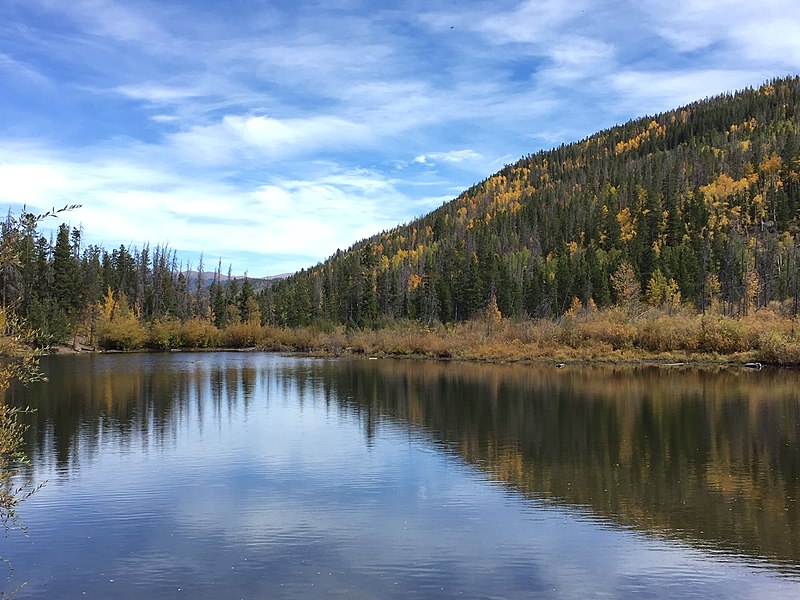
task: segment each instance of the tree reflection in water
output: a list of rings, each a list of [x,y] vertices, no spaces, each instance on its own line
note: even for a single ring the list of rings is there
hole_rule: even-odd
[[[35,468],[48,469],[57,477],[79,468],[113,438],[118,444],[139,449],[174,444],[176,427],[194,411],[213,410],[215,422],[261,399],[257,391],[275,383],[307,402],[324,402],[333,408],[357,415],[369,438],[386,418],[412,428],[515,492],[534,498],[574,507],[608,523],[764,559],[795,572],[800,565],[800,517],[797,500],[800,489],[800,374],[791,371],[634,367],[539,366],[485,365],[428,361],[302,360],[262,361],[257,354],[238,361],[207,361],[204,355],[185,354],[154,360],[148,356],[55,357],[43,365],[54,384],[60,386],[59,401],[49,402],[44,388],[13,391],[18,400],[38,408],[28,432],[27,450]],[[207,392],[215,400],[209,405],[196,400]]]

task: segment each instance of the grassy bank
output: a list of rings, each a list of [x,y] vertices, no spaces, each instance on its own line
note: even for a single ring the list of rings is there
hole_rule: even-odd
[[[651,309],[635,314],[621,309],[591,310],[578,308],[555,320],[513,320],[494,315],[459,324],[426,326],[412,321],[390,321],[375,329],[321,328],[304,327],[292,329],[268,326],[253,322],[234,325],[221,330],[200,319],[183,322],[168,320],[144,325],[132,320],[121,323],[107,323],[97,331],[98,346],[105,350],[241,348],[304,352],[321,355],[360,354],[375,356],[416,356],[487,361],[573,360],[610,361],[658,360],[667,361],[758,361],[769,365],[800,366],[800,331],[795,320],[775,310],[762,310],[744,318],[732,318],[717,314],[703,315],[689,309],[673,310]]]

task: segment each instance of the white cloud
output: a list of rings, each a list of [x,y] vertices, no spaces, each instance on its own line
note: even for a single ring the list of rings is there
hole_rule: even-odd
[[[333,116],[320,115],[303,118],[279,119],[265,116],[241,115],[226,115],[217,123],[210,125],[199,125],[173,135],[171,142],[179,152],[195,161],[224,164],[252,151],[265,158],[283,158],[295,155],[301,152],[348,147],[358,143],[367,143],[372,135],[368,127]]]
[[[742,24],[735,30],[735,35],[742,53],[750,60],[765,64],[785,64],[786,73],[776,72],[777,76],[800,71],[800,20],[794,20],[778,17],[771,19],[761,19],[748,25]]]
[[[0,131],[0,200],[48,208],[80,201],[86,233],[137,242],[166,240],[187,249],[205,249],[212,255],[230,249],[264,256],[297,254],[316,262],[337,248],[423,213],[522,155],[580,138],[609,125],[800,70],[800,20],[793,2],[770,0],[759,3],[700,0],[605,2],[545,0],[509,0],[419,11],[414,3],[378,8],[349,3],[238,8],[209,3],[200,9],[188,1],[32,0],[0,4],[0,72],[4,85]],[[30,96],[31,82],[45,84],[37,97]],[[250,273],[264,271],[247,263]]]
[[[511,42],[532,44],[537,46],[552,40],[561,33],[564,26],[577,17],[585,10],[587,3],[581,0],[576,0],[566,3],[560,0],[525,0],[514,10],[506,13],[498,12],[475,24],[476,29],[483,32],[491,41],[503,43]]]
[[[144,45],[149,44],[151,48],[157,40],[164,40],[168,37],[152,17],[153,10],[157,5],[150,5],[149,14],[130,5],[112,0],[73,0],[67,4],[57,0],[33,0],[33,2],[49,10],[58,12],[94,36],[105,36],[125,42],[138,42]]]
[[[159,103],[173,103],[183,101],[200,96],[205,95],[198,90],[186,88],[174,87],[170,87],[156,83],[139,83],[141,84],[117,86],[114,91],[133,99]]]
[[[293,267],[307,266],[358,240],[403,221],[410,206],[416,206],[415,201],[397,190],[394,181],[378,173],[363,169],[343,169],[331,164],[316,164],[309,179],[270,178],[271,182],[233,185],[217,180],[215,176],[178,175],[158,163],[158,157],[147,163],[139,163],[136,156],[79,162],[48,154],[40,150],[16,147],[0,154],[0,201],[15,206],[26,204],[36,213],[78,201],[83,208],[61,216],[74,226],[83,225],[86,243],[100,243],[110,249],[120,244],[167,243],[188,259],[204,251],[207,258],[238,255],[308,256],[308,263]],[[293,269],[286,265],[278,272],[258,263],[238,262],[234,265],[239,273],[247,270],[253,275],[264,275]]]
[[[609,82],[615,91],[614,102],[641,115],[667,110],[727,91],[733,91],[758,81],[758,75],[755,71],[719,70],[703,70],[701,71],[653,71],[649,72],[635,71],[622,71],[609,77]]]
[[[375,173],[363,170],[351,171],[334,171],[306,180],[276,180],[272,185],[259,189],[255,196],[265,203],[275,221],[274,233],[279,237],[278,247],[289,248],[294,252],[305,252],[310,239],[327,256],[339,248],[349,247],[352,243],[399,223],[411,200],[395,188],[393,181]]]
[[[519,43],[537,46],[544,45],[562,32],[562,28],[585,11],[587,4],[584,0],[577,0],[566,3],[559,0],[525,0],[511,10],[504,10],[502,5],[489,4],[482,10],[468,8],[464,10],[422,13],[421,20],[438,29],[445,30],[451,27],[482,33],[491,44]]]
[[[712,52],[728,53],[732,59],[743,58],[763,64],[783,65],[787,71],[800,69],[800,15],[794,2],[783,0],[764,0],[756,3],[733,0],[676,0],[670,4],[670,10],[663,10],[663,2],[648,0],[646,4],[654,18],[655,31],[681,52],[691,52],[706,49]]]
[[[416,156],[412,161],[416,163],[429,165],[436,162],[444,162],[454,164],[462,163],[468,161],[477,161],[483,158],[479,153],[469,149],[463,149],[446,152],[433,152]]]
[[[64,189],[66,183],[64,174],[58,169],[46,164],[24,163],[6,164],[0,164],[0,201],[9,204],[23,204],[44,207],[49,204],[53,195]]]

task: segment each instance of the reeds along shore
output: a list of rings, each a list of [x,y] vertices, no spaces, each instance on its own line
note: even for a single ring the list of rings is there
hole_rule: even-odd
[[[745,317],[733,318],[714,312],[703,314],[689,308],[649,308],[636,312],[619,308],[599,310],[578,305],[558,319],[508,319],[494,312],[460,324],[423,324],[412,321],[386,321],[373,328],[361,329],[332,326],[285,328],[263,325],[254,321],[236,324],[220,329],[198,318],[187,321],[162,320],[146,325],[133,319],[100,324],[90,344],[104,350],[235,348],[304,352],[321,355],[360,354],[379,356],[415,356],[469,360],[500,361],[569,360],[607,361],[665,360],[758,361],[769,365],[800,366],[800,329],[796,318],[785,314],[777,307],[759,310]]]

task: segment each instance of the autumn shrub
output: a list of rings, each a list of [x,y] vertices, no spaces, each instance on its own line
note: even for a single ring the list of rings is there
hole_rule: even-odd
[[[148,338],[148,333],[145,327],[134,318],[124,318],[110,321],[103,321],[99,324],[97,334],[98,343],[100,347],[106,350],[118,350],[123,351],[143,348]]]
[[[781,301],[775,300],[770,301],[766,309],[762,309],[756,312],[767,312],[779,316],[785,320],[790,320],[795,317],[796,308],[793,298],[789,298]]]
[[[555,344],[559,336],[559,324],[555,321],[548,319],[539,319],[532,322],[530,326],[522,329],[527,332],[525,337],[520,338],[522,341],[535,342],[541,345],[547,345],[551,346]]]
[[[755,341],[744,321],[725,317],[707,316],[701,320],[701,324],[698,342],[698,350],[706,352],[713,352],[721,354],[729,354],[744,351],[754,347]]]
[[[451,356],[462,358],[483,358],[476,349],[480,348],[490,337],[486,333],[484,324],[477,322],[472,321],[452,327],[448,330],[449,350]],[[515,335],[513,327],[503,323],[490,338],[503,340],[506,343],[512,343],[514,338],[519,339],[520,335]]]
[[[308,326],[293,328],[264,325],[256,329],[251,326],[249,334],[245,336],[245,341],[254,343],[255,347],[261,350],[270,351],[324,352],[329,345],[334,348],[335,344],[329,344],[329,340],[336,335],[319,330],[313,326]]]
[[[393,336],[393,329],[380,330],[370,329],[356,332],[348,332],[346,336],[345,347],[350,351],[360,354],[391,354],[384,339]]]
[[[150,325],[147,342],[147,347],[158,350],[167,350],[182,346],[181,322],[176,319],[162,319],[154,322]]]
[[[193,318],[182,323],[180,330],[180,347],[185,348],[210,348],[221,347],[221,336],[220,332],[213,324],[198,318]]]
[[[247,323],[230,326],[221,332],[205,321],[193,320],[181,325],[182,345],[189,347],[216,347],[221,345],[238,348],[255,347],[264,350],[305,352],[314,354],[337,355],[345,353],[385,356],[420,356],[474,360],[504,361],[549,359],[606,360],[615,357],[631,357],[625,352],[654,353],[713,353],[724,355],[758,350],[767,362],[793,364],[796,346],[793,321],[783,316],[780,310],[763,309],[744,318],[736,319],[710,312],[701,316],[691,308],[653,307],[635,314],[618,307],[600,310],[593,306],[578,306],[559,319],[488,318],[480,317],[456,324],[424,324],[411,320],[382,319],[382,326],[362,329],[329,323],[324,327],[313,326],[292,328]],[[165,346],[175,323],[154,323],[151,333],[151,344]]]
[[[557,340],[559,344],[568,346],[572,348],[578,347],[582,341],[582,333],[578,328],[578,320],[575,316],[566,314],[558,322],[558,329]]]
[[[438,331],[428,329],[423,332],[416,341],[416,347],[413,353],[436,358],[451,358],[453,355],[453,349],[447,336],[442,330]]]
[[[542,336],[540,331],[538,330],[536,321],[532,319],[513,319],[509,321],[504,333],[508,337],[515,339],[522,343],[530,343],[540,340]]]
[[[287,344],[286,339],[289,335],[289,330],[271,325],[262,325],[259,338],[256,345],[260,350],[271,351],[284,351],[292,349]]]
[[[756,339],[767,333],[780,333],[788,336],[792,335],[796,326],[796,322],[789,316],[783,315],[780,307],[774,305],[769,308],[758,310],[740,320],[746,325],[751,332],[754,339]]]
[[[539,346],[533,343],[525,343],[518,340],[503,339],[504,338],[489,338],[473,346],[466,347],[462,350],[462,354],[466,357],[471,359],[491,361],[512,361],[532,359],[540,356]]]
[[[697,316],[684,313],[671,315],[661,313],[641,320],[637,322],[634,343],[637,348],[653,352],[664,352],[681,351],[692,352],[697,351],[700,345],[700,330],[701,320]]]
[[[451,346],[452,339],[448,334],[448,329],[443,326],[426,326],[409,322],[394,322],[389,330],[364,330],[351,333],[348,339],[349,346],[353,352],[376,355],[415,356],[425,356],[442,358],[453,356],[453,350]]]
[[[257,322],[253,321],[248,321],[250,322],[233,324],[226,327],[222,332],[222,342],[225,347],[234,348],[255,348],[264,337],[264,332],[261,325]]]
[[[321,346],[319,350],[326,353],[338,356],[348,348],[348,340],[343,327],[333,327],[330,331],[324,332],[324,337],[320,340]]]
[[[791,365],[795,366],[800,365],[800,341],[796,337],[779,332],[766,332],[759,335],[757,356],[759,360],[766,363],[782,365]]]
[[[376,355],[389,355],[406,356],[419,353],[419,335],[407,327],[397,327],[387,330],[367,330],[351,333],[348,337],[348,346],[353,352]]]
[[[576,323],[574,336],[577,342],[573,347],[579,347],[583,344],[591,343],[604,344],[615,350],[632,348],[635,338],[635,328],[631,323],[624,312],[619,310],[612,311],[599,311],[581,322]]]
[[[286,346],[294,350],[306,352],[313,352],[320,349],[323,333],[312,327],[300,327],[290,330],[285,330],[285,334]]]

